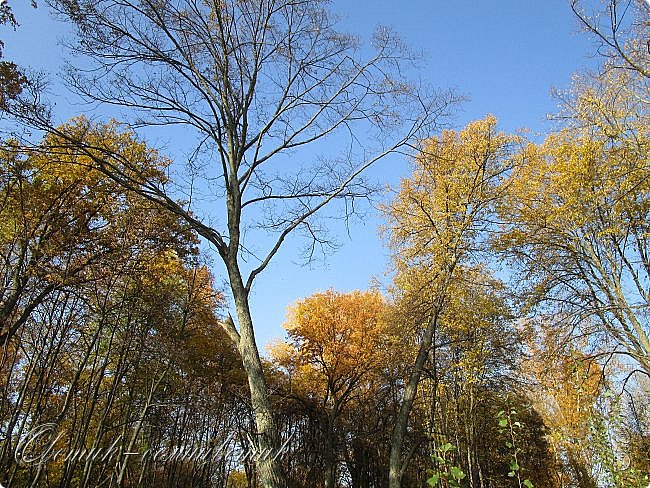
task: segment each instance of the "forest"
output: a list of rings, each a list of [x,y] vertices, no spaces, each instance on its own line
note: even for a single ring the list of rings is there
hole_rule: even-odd
[[[448,121],[463,99],[452,90],[432,89],[412,78],[415,55],[391,30],[379,27],[368,47],[340,29],[327,0],[50,0],[37,3],[74,29],[65,86],[99,109],[60,123],[44,77],[0,55],[0,390],[0,483],[1,487],[440,488],[647,488],[650,484],[650,4],[646,0],[566,1],[576,23],[597,46],[598,70],[576,73],[570,86],[558,91],[553,130],[539,137],[527,131],[504,132],[493,114],[454,128]],[[266,347],[258,341],[250,295],[259,276],[278,271],[270,266],[292,238],[302,242],[306,261],[331,247],[327,228],[332,219],[349,223],[368,205],[378,208],[384,223],[379,236],[390,251],[389,282],[354,291],[323,289],[288,306],[285,338]],[[408,159],[412,172],[387,194],[366,174],[388,156]],[[175,161],[153,143],[152,133],[178,126],[195,142],[186,161]],[[0,24],[21,29],[10,2],[1,2]]]

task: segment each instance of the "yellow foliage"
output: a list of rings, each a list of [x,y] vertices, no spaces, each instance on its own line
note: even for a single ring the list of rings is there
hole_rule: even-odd
[[[386,319],[386,304],[381,294],[375,291],[356,291],[345,293],[329,290],[303,299],[290,307],[285,325],[291,342],[276,343],[269,350],[275,361],[292,375],[296,388],[319,397],[348,395],[359,385],[372,383],[373,370],[384,368],[390,341],[388,326]]]
[[[609,336],[625,347],[630,354],[646,371],[650,371],[650,342],[647,319],[642,311],[648,307],[650,297],[647,289],[650,267],[648,249],[650,210],[650,104],[647,84],[634,79],[635,74],[612,70],[589,82],[581,81],[572,99],[572,121],[562,130],[548,136],[542,144],[529,144],[521,153],[520,163],[514,168],[507,182],[508,191],[499,208],[504,227],[495,247],[514,255],[535,287],[531,302],[555,296],[585,317],[598,319]]]
[[[520,138],[497,132],[495,117],[488,115],[485,119],[473,122],[461,131],[444,131],[441,136],[424,141],[422,153],[416,158],[413,175],[403,181],[397,197],[386,210],[390,228],[390,242],[397,271],[396,284],[404,289],[419,288],[417,276],[425,275],[432,282],[445,283],[456,264],[467,259],[475,251],[479,250],[490,226],[489,217],[495,202],[503,192],[503,183],[513,163],[513,150],[520,142]]]

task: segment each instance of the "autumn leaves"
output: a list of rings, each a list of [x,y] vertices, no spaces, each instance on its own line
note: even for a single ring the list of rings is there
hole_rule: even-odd
[[[264,367],[271,391],[270,400],[293,461],[285,468],[288,479],[301,479],[318,458],[323,485],[335,487],[343,475],[401,486],[420,482],[433,462],[427,455],[454,440],[450,459],[475,485],[482,478],[507,478],[508,455],[498,455],[499,431],[493,416],[508,403],[521,415],[521,426],[515,434],[521,478],[537,486],[550,476],[590,482],[589,463],[605,462],[583,446],[597,439],[608,450],[602,407],[611,373],[594,362],[613,354],[625,354],[612,371],[647,367],[646,279],[647,275],[648,168],[644,161],[648,130],[619,112],[603,117],[595,108],[537,144],[499,131],[494,116],[423,141],[413,172],[385,208],[394,274],[385,296],[375,290],[346,293],[330,290],[300,300],[290,308],[286,324],[288,341],[274,345]],[[121,450],[195,438],[208,428],[218,435],[249,430],[252,419],[242,367],[220,324],[221,296],[196,251],[197,236],[182,221],[141,194],[164,182],[166,161],[114,124],[95,126],[82,118],[59,128],[87,142],[81,150],[53,134],[33,149],[7,144],[3,154],[1,239],[5,250],[3,316],[5,390],[11,401],[3,406],[4,419],[19,433],[23,411],[44,421],[58,415],[70,433],[69,448],[110,443],[119,425],[127,425]],[[62,482],[77,472],[89,484],[102,477],[106,467],[92,464],[83,468],[72,461],[47,467],[47,475]],[[128,191],[96,165],[100,158],[134,184],[140,176],[147,185]],[[140,465],[144,481],[189,475],[177,465],[157,474]],[[629,106],[617,89],[615,103],[590,99],[587,107]],[[115,463],[116,481],[129,476],[128,463]],[[114,157],[107,162],[92,151],[107,145]],[[224,481],[244,474],[218,465]],[[19,466],[12,466],[14,480],[30,479]],[[5,459],[12,453],[9,437],[2,445]],[[586,87],[575,98],[593,97]],[[606,77],[598,93],[609,93]],[[210,469],[190,480],[215,475]],[[175,426],[172,438],[165,430],[169,422]]]
[[[208,429],[211,415],[198,413],[208,404],[219,405],[225,385],[241,385],[240,363],[220,326],[216,315],[224,298],[213,286],[212,276],[197,253],[197,237],[173,215],[116,183],[90,164],[88,155],[50,134],[36,147],[24,147],[11,140],[4,145],[1,161],[0,211],[2,258],[0,265],[0,316],[2,320],[2,350],[0,354],[3,399],[0,410],[5,434],[0,444],[4,480],[11,486],[25,486],[42,476],[70,486],[97,486],[109,479],[117,485],[129,477],[126,458],[119,456],[106,461],[68,456],[74,452],[112,446],[120,453],[138,450],[145,444],[160,445],[162,433],[191,410],[201,429]],[[67,132],[84,131],[86,140],[98,146],[110,145],[126,160],[136,162],[152,181],[163,181],[164,161],[126,132],[118,132],[113,124],[92,127],[82,118],[59,129]],[[50,423],[56,426],[60,459],[34,467],[24,467],[15,458],[16,443],[31,430]],[[177,440],[198,429],[187,425],[174,427]],[[143,476],[143,483],[156,484],[155,475],[152,470]],[[161,409],[161,404],[176,404],[178,408]],[[235,408],[224,404],[219,409]]]
[[[612,75],[607,73],[573,92],[574,111],[566,126],[539,143],[498,131],[494,116],[423,141],[412,175],[403,181],[393,201],[385,207],[394,274],[387,298],[382,299],[377,291],[341,293],[332,290],[303,299],[291,308],[286,325],[290,340],[271,349],[275,363],[287,374],[285,388],[319,405],[328,416],[323,428],[331,438],[338,429],[343,410],[354,411],[347,399],[379,394],[370,385],[400,381],[390,435],[390,487],[413,482],[409,470],[413,454],[408,448],[418,435],[426,436],[424,425],[413,427],[425,397],[439,406],[443,373],[430,373],[440,367],[453,368],[459,395],[454,400],[465,409],[467,400],[481,405],[495,386],[536,408],[550,432],[551,447],[558,457],[551,468],[584,484],[591,475],[584,463],[600,463],[602,452],[585,452],[583,443],[592,438],[589,429],[603,422],[603,398],[611,381],[620,371],[638,369],[649,373],[648,323],[646,315],[649,262],[647,253],[650,170],[646,162],[649,145],[647,126],[639,123],[637,91],[612,87]],[[541,372],[573,367],[579,377],[555,376],[579,391],[552,408],[538,400],[559,387]],[[462,443],[472,447],[477,424],[462,415],[456,419],[467,430]],[[472,479],[483,475],[481,461],[470,457],[460,463]],[[435,446],[456,433],[438,425],[431,440]],[[541,471],[533,473],[522,463],[527,483],[541,481]],[[616,355],[627,357],[604,368],[599,359]],[[328,460],[327,473],[337,470],[333,459]],[[330,448],[342,439],[328,439]],[[450,415],[434,409],[431,415]],[[559,421],[554,414],[576,422]],[[441,359],[450,353],[454,361]],[[563,467],[562,457],[571,461]]]
[[[36,86],[21,94],[22,78],[16,70],[6,70],[0,107],[28,126],[47,134],[40,142],[7,140],[2,147],[0,193],[2,391],[0,457],[11,485],[108,486],[204,486],[323,487],[418,486],[432,479],[478,486],[596,486],[609,475],[615,487],[642,483],[644,429],[649,419],[633,412],[620,413],[627,423],[613,421],[620,406],[608,389],[621,382],[633,407],[647,405],[647,391],[630,389],[639,373],[649,373],[648,306],[649,254],[648,90],[645,48],[634,36],[648,27],[634,18],[627,41],[621,43],[616,1],[608,3],[612,33],[601,32],[575,1],[571,3],[582,22],[603,41],[611,60],[599,74],[576,78],[574,88],[560,96],[564,104],[558,128],[541,142],[499,131],[494,116],[472,122],[460,130],[439,132],[437,125],[456,97],[421,92],[405,77],[414,56],[385,28],[376,33],[372,51],[360,49],[356,37],[339,33],[326,1],[247,1],[51,0],[50,4],[77,29],[71,52],[83,62],[69,70],[68,83],[80,98],[124,109],[125,123],[97,124],[81,117],[57,127]],[[298,301],[289,312],[286,343],[275,345],[271,358],[260,357],[250,300],[253,285],[295,231],[304,231],[307,248],[325,244],[317,215],[335,200],[350,218],[358,200],[370,198],[373,188],[360,178],[364,170],[388,154],[412,156],[413,170],[385,208],[393,280],[383,294],[376,290],[345,293],[329,290]],[[287,452],[287,457],[266,457],[243,463],[223,458],[214,467],[189,463],[130,465],[127,454],[110,464],[68,458],[33,470],[12,461],[12,448],[29,429],[53,421],[64,430],[66,451],[110,446],[118,439],[121,454],[195,442],[203,448],[251,438],[255,452]],[[176,168],[135,136],[131,128],[180,127],[190,130],[195,144]],[[224,299],[196,248],[201,237],[222,261],[232,314],[223,312]],[[623,474],[614,454],[628,446],[640,446]]]

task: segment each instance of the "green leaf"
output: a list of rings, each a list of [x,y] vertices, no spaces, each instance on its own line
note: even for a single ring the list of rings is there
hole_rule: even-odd
[[[513,446],[514,445],[510,442],[506,442],[505,444],[507,448],[512,448]]]
[[[453,478],[457,480],[462,480],[466,476],[464,472],[459,468],[453,465],[450,469],[450,473]]]
[[[438,485],[440,479],[440,475],[439,473],[435,473],[427,480],[427,484],[434,487]]]
[[[499,424],[500,427],[506,427],[508,423],[507,419],[503,418],[501,419],[500,419],[498,424]]]
[[[515,476],[515,472],[513,471],[509,471],[507,475],[510,477],[514,477]]]
[[[519,421],[515,421],[513,424],[514,426],[519,427],[520,427],[521,429],[522,425]]]
[[[510,468],[514,473],[514,471],[518,471],[520,468],[520,467],[516,461],[512,460],[510,463]]]
[[[443,452],[447,452],[452,451],[456,449],[454,445],[450,443],[446,443],[438,449],[439,451]]]
[[[525,488],[534,488],[534,486],[532,482],[528,479],[526,479],[523,481],[523,485],[527,487]]]

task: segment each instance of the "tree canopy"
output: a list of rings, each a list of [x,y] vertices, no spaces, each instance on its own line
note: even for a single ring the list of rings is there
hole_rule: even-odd
[[[596,71],[576,74],[570,87],[554,91],[559,105],[554,127],[542,134],[505,132],[493,115],[442,130],[458,98],[450,91],[435,92],[412,78],[415,55],[390,29],[378,28],[369,45],[342,31],[326,0],[48,0],[55,14],[75,30],[66,47],[71,57],[64,78],[76,101],[90,102],[95,110],[62,123],[41,76],[27,77],[12,61],[0,60],[0,111],[21,129],[0,144],[0,485],[43,487],[397,488],[415,486],[491,488],[646,488],[650,479],[650,254],[650,132],[646,1],[568,2],[578,22],[600,46],[603,62]],[[288,306],[283,337],[259,354],[253,287],[294,236],[300,236],[306,261],[332,246],[326,219],[350,220],[376,198],[383,214],[388,272],[366,289],[316,291]],[[383,195],[367,176],[368,168],[390,155],[408,158],[411,171]],[[0,1],[0,24],[17,27],[10,4]],[[175,150],[166,153],[148,141],[172,133]]]

